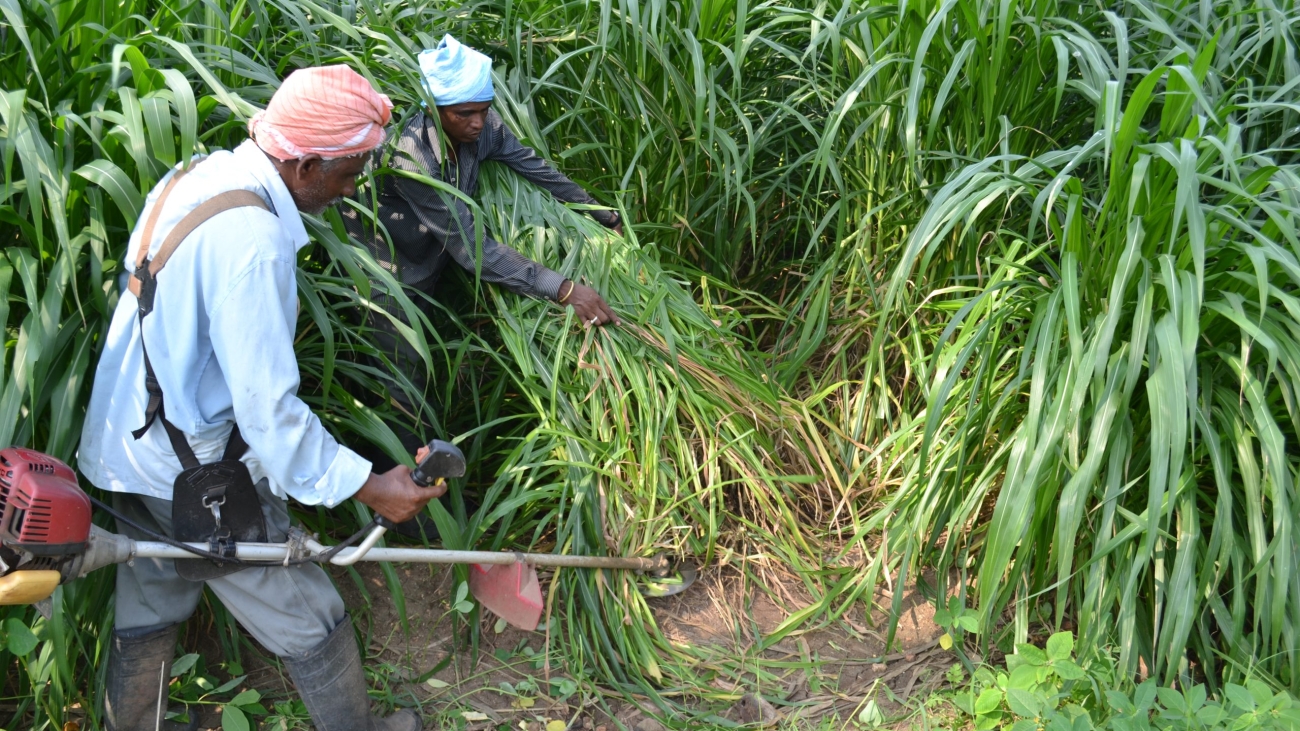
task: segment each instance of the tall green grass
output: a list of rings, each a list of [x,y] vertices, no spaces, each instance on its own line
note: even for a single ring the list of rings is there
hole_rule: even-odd
[[[1044,98],[1075,104],[1087,126],[1043,150],[1039,138],[1058,135],[1034,109],[1002,120],[998,154],[958,166],[928,198],[885,287],[878,337],[904,322],[924,323],[931,339],[913,365],[923,399],[908,432],[918,445],[894,498],[875,523],[906,521],[891,537],[911,570],[930,564],[971,570],[970,602],[991,635],[1005,616],[1016,639],[1023,641],[1039,606],[1047,623],[1076,622],[1087,648],[1116,645],[1124,673],[1149,672],[1164,681],[1263,675],[1293,690],[1300,679],[1296,642],[1300,605],[1295,569],[1295,442],[1294,362],[1296,262],[1293,39],[1284,9],[1226,3],[1168,7],[1132,2],[1115,11],[1086,14],[1073,25],[1019,17],[1017,36],[1056,50],[1057,71],[1031,75]],[[929,278],[941,259],[957,260],[948,291],[920,302],[907,291],[914,276]]]
[[[498,109],[520,136],[635,223],[623,241],[501,171],[485,170],[481,206],[488,232],[570,275],[587,276],[630,324],[620,330],[582,331],[554,306],[454,282],[431,324],[400,301],[435,379],[426,414],[442,435],[464,435],[481,507],[438,513],[446,543],[730,559],[745,570],[794,569],[811,599],[763,643],[864,610],[878,587],[912,583],[927,567],[981,617],[980,644],[1007,648],[1045,626],[1078,628],[1081,658],[1117,646],[1124,675],[1217,682],[1250,673],[1296,692],[1300,577],[1296,557],[1297,206],[1295,6],[1278,2],[1093,3],[1011,0],[671,3],[622,0],[205,3],[182,6],[0,0],[0,140],[5,348],[0,434],[71,459],[127,233],[151,184],[194,150],[237,144],[246,117],[294,66],[348,61],[397,101],[400,118],[420,103],[413,54],[450,31],[498,60]],[[332,214],[310,226],[317,244],[304,254],[298,348],[306,397],[341,437],[398,451],[387,424],[407,417],[373,405],[410,382],[393,369],[366,365],[374,349],[351,313],[370,306],[368,281],[388,276],[346,239]],[[552,651],[617,688],[698,690],[711,672],[659,636],[647,605],[626,578],[560,573],[553,595]],[[55,623],[12,609],[2,615],[36,625],[43,642],[6,688],[43,724],[94,694],[110,574],[63,588]]]
[[[223,44],[251,29],[252,17],[226,32],[215,32],[211,10],[196,9],[188,19],[161,11],[150,21],[147,7],[78,4],[5,6],[3,94],[0,100],[0,156],[3,160],[2,216],[6,243],[0,270],[0,319],[6,323],[6,364],[0,406],[0,443],[35,446],[73,464],[98,351],[116,301],[125,243],[148,191],[168,167],[211,148],[237,143],[250,103],[227,86],[242,79],[236,72],[212,72],[197,59],[206,43]],[[15,658],[11,642],[0,656],[6,668],[4,693],[19,701],[15,717],[50,724],[80,703],[95,719],[99,664],[111,624],[112,571],[58,589],[50,622],[36,617],[30,608],[5,608],[7,637],[11,623],[30,624],[42,641],[35,651]],[[306,296],[300,346],[304,376],[315,385],[314,404],[340,432],[365,432],[379,417],[355,412],[354,398],[340,399],[339,378],[362,383],[391,380],[334,357],[340,348],[366,353],[365,335],[341,328],[341,303],[358,296],[342,282],[385,276],[373,261],[342,245],[327,258],[321,250],[308,255],[300,285]],[[266,99],[270,88],[254,90],[251,99]],[[275,81],[270,68],[262,68],[262,79]],[[321,297],[333,300],[333,309],[323,307]]]
[[[744,502],[781,507],[788,525],[797,503],[781,492],[784,468],[770,441],[770,426],[781,421],[781,397],[756,377],[752,359],[658,266],[657,255],[632,243],[612,242],[583,217],[500,181],[497,194],[513,189],[510,205],[499,199],[492,232],[513,242],[530,226],[537,234],[538,256],[556,263],[570,246],[566,272],[594,279],[642,327],[580,348],[581,331],[562,313],[538,303],[494,301],[500,331],[486,338],[449,312],[450,331],[438,337],[404,296],[398,303],[419,327],[405,331],[448,387],[439,402],[449,413],[435,420],[443,434],[469,433],[485,484],[477,513],[456,504],[457,521],[435,506],[446,545],[470,545],[485,535],[492,546],[548,545],[570,552],[709,554],[726,519],[724,488],[748,487]],[[64,104],[60,111],[15,92],[12,109],[24,122],[6,127],[6,158],[19,161],[24,175],[6,174],[20,244],[11,256],[46,259],[58,288],[46,298],[56,309],[37,322],[78,348],[78,378],[65,378],[59,435],[19,432],[12,438],[71,459],[98,335],[115,302],[115,261],[148,191],[168,167],[203,149],[237,143],[244,118],[269,96],[282,69],[269,66],[251,14],[226,31],[208,8],[166,33],[144,31],[144,18],[124,16],[123,23],[142,26],[138,36],[103,38],[111,62],[92,69],[99,84],[80,138],[58,136],[81,119]],[[306,398],[343,438],[369,440],[393,453],[399,449],[386,421],[404,418],[353,396],[355,386],[378,395],[410,385],[400,373],[365,365],[376,353],[352,315],[358,308],[389,318],[369,301],[371,278],[394,287],[390,276],[340,237],[336,219],[310,224],[319,246],[306,253],[300,282],[304,307],[297,344]],[[668,646],[655,632],[644,599],[621,577],[565,574],[555,607],[560,651],[617,684],[664,680],[657,655]],[[67,589],[94,591],[97,602],[78,602],[75,594],[56,601],[61,610],[72,600],[87,615],[76,628],[90,651],[70,654],[57,642],[41,646],[63,662],[56,675],[70,690],[44,698],[39,690],[51,671],[32,665],[13,690],[34,699],[38,718],[60,719],[81,687],[93,698],[93,667],[111,619],[100,613],[111,575],[105,573]],[[413,105],[414,54],[423,43],[376,22],[365,68],[394,97]],[[357,36],[341,19],[325,13],[326,22],[292,29],[274,41],[290,47],[299,35],[312,35],[318,44],[283,64],[350,61],[350,51],[326,44]],[[98,308],[89,334],[56,308],[65,304],[63,279],[93,268],[88,294],[70,293],[66,299],[90,299]],[[88,228],[73,243],[93,237],[99,259],[89,268],[48,238],[47,227],[62,235],[71,220]],[[44,414],[34,408],[14,418],[21,429],[44,429]],[[465,393],[453,388],[477,367],[491,368],[489,375]],[[51,57],[81,40],[74,34],[47,39]],[[64,618],[32,624],[43,639],[64,629]],[[392,568],[384,567],[396,600],[402,605],[401,587]],[[278,21],[302,20],[299,6],[287,5]],[[529,225],[520,218],[528,195],[533,201]],[[60,170],[64,174],[38,186],[43,172]],[[91,203],[81,206],[65,201],[69,191]],[[43,202],[33,190],[65,197]],[[762,516],[755,522],[767,526],[782,522]],[[507,94],[502,110],[516,118]],[[455,408],[468,395],[474,409]]]

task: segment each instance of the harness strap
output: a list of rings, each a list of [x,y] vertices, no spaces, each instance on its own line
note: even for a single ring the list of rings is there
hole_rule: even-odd
[[[182,465],[183,469],[189,470],[199,467],[200,463],[189,444],[183,432],[165,418],[163,407],[160,402],[157,413],[161,421],[172,445],[173,449]]]
[[[179,181],[195,166],[198,162],[180,170],[171,177],[153,206],[142,233],[135,264],[135,271],[128,281],[128,289],[138,298],[138,309],[141,325],[141,338],[145,369],[145,385],[148,396],[145,424],[131,433],[134,439],[139,440],[152,426],[161,411],[163,400],[162,391],[151,364],[147,351],[143,345],[143,318],[152,311],[156,283],[150,273],[148,254],[157,222],[166,202]],[[178,458],[182,456],[182,451],[177,451]],[[176,439],[172,439],[174,449]]]
[[[256,207],[270,212],[270,208],[258,194],[244,189],[226,191],[212,197],[190,211],[169,232],[156,256],[151,261],[148,255],[157,221],[164,205],[180,178],[193,169],[193,165],[173,175],[155,203],[143,230],[134,273],[128,283],[128,288],[139,300],[138,313],[141,329],[141,340],[146,374],[145,385],[148,396],[144,425],[131,433],[136,440],[142,438],[156,420],[161,420],[176,454],[185,470],[201,466],[182,431],[165,418],[163,393],[149,358],[144,341],[143,319],[152,312],[158,274],[181,243],[197,228],[211,218],[226,211],[244,207]],[[249,449],[236,424],[228,440],[223,459],[239,459]]]
[[[141,240],[136,259],[136,268],[139,269],[146,260],[151,243],[155,226],[162,210],[169,196],[179,181],[193,169],[194,163],[187,167],[178,171],[172,176],[163,190],[153,208],[142,233]]]
[[[233,428],[227,442],[227,446],[221,460],[231,460],[240,459],[248,451],[248,446],[241,433],[237,423]]]
[[[133,438],[139,440],[152,426],[157,417],[162,413],[163,397],[162,391],[153,369],[143,341],[143,328],[141,328],[141,339],[145,370],[145,385],[148,396],[145,413],[146,419],[144,424],[139,428],[132,431]],[[143,314],[139,316],[143,325]]]
[[[139,298],[142,293],[142,285],[155,278],[181,243],[199,226],[214,216],[232,209],[244,207],[257,207],[269,212],[270,208],[258,194],[248,190],[239,189],[224,192],[214,196],[195,208],[177,223],[168,234],[157,254],[151,260],[148,256],[150,241],[142,236],[141,247],[135,274],[128,283],[129,289]],[[175,180],[184,173],[178,173],[164,190],[146,225],[146,233],[150,235],[161,205]]]

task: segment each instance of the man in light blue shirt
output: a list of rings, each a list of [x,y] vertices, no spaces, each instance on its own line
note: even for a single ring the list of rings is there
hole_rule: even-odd
[[[172,534],[173,492],[187,450],[204,466],[221,459],[236,423],[249,449],[242,459],[253,481],[269,541],[284,540],[289,524],[286,498],[332,508],[353,497],[395,522],[409,519],[446,488],[422,489],[412,482],[406,466],[372,475],[370,463],[339,444],[298,396],[299,374],[293,347],[297,311],[296,254],[309,240],[298,212],[319,213],[341,196],[352,195],[369,151],[381,142],[392,104],[349,68],[338,66],[295,71],[249,127],[254,137],[231,152],[219,151],[180,174],[175,170],[153,190],[129,243],[127,260],[165,262],[151,279],[153,310],[138,316],[140,283],[121,295],[98,365],[77,462],[90,483],[114,493],[114,507],[128,519],[154,531]],[[355,637],[341,600],[326,573],[318,565],[251,567],[204,581],[183,579],[172,560],[138,560],[118,568],[115,628],[106,680],[106,722],[117,731],[158,728],[159,691],[166,686],[179,624],[194,612],[205,582],[239,622],[265,647],[282,657],[320,731],[419,730],[419,718],[408,710],[385,719],[372,718]],[[159,252],[170,233],[192,211],[222,193],[243,190],[255,194],[254,204],[223,211],[195,227],[170,254]],[[151,403],[145,381],[148,364],[160,390],[162,409]]]

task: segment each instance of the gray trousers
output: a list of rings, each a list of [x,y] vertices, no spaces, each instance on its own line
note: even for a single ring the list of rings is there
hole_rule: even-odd
[[[177,575],[172,559],[137,559],[132,563],[117,566],[115,629],[128,634],[143,633],[184,621],[195,611],[205,583],[237,620],[264,647],[281,658],[301,655],[320,644],[345,617],[345,606],[328,575],[318,564],[249,568],[204,582],[192,582]],[[114,493],[113,504],[118,511],[135,522],[166,535],[172,536],[171,501],[134,494]],[[285,541],[290,524],[287,503],[271,493],[265,479],[256,486],[271,543]],[[119,532],[138,540],[154,540],[126,525],[119,525]]]

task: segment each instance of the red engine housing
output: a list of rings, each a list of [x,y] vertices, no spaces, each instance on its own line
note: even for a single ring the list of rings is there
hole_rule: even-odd
[[[92,508],[89,498],[79,487],[76,476],[72,469],[57,459],[36,451],[19,447],[10,447],[0,451],[0,542],[23,550],[37,556],[56,556],[79,552],[84,549],[90,533]]]

